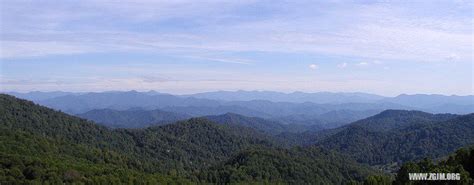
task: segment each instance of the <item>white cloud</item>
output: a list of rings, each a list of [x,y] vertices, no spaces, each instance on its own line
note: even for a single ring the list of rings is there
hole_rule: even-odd
[[[360,62],[354,65],[359,66],[361,67],[364,66],[374,65],[383,66],[384,62],[382,62],[378,60],[373,60],[375,61],[367,62]]]
[[[315,70],[319,68],[319,66],[315,64],[310,64],[308,67],[313,70]]]
[[[458,55],[453,53],[454,54],[451,54],[448,56],[446,58],[447,61],[454,62],[458,61],[460,58]]]
[[[344,63],[338,64],[337,67],[340,68],[346,68],[348,64],[345,62]]]
[[[252,60],[237,58],[220,57],[216,57],[198,56],[184,56],[182,57],[198,59],[209,61],[225,63],[239,64],[250,65],[254,63],[254,61]]]
[[[367,62],[360,62],[355,65],[359,66],[367,66],[370,64]]]

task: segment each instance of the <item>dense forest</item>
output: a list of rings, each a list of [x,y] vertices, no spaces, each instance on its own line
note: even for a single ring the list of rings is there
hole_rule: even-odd
[[[256,182],[278,183],[301,184],[341,184],[353,181],[361,181],[370,175],[376,175],[378,174],[364,166],[342,157],[336,153],[316,147],[285,149],[253,150],[242,152],[226,161],[222,164],[210,169],[204,178],[209,182],[217,183]]]
[[[2,170],[0,176],[1,184],[11,184],[41,182],[55,183],[62,182],[70,183],[79,182],[90,184],[105,182],[132,184],[152,184],[156,182],[196,183],[273,182],[289,183],[334,182],[362,181],[364,177],[378,172],[336,153],[318,148],[286,148],[262,133],[246,127],[217,124],[201,118],[195,118],[173,124],[142,129],[110,129],[85,120],[6,95],[0,95],[0,135],[1,139],[0,150]],[[268,164],[261,166],[257,162],[262,159]],[[272,172],[278,172],[277,176]]]
[[[308,125],[294,124],[288,125],[290,124],[283,124],[279,122],[265,119],[256,117],[249,117],[233,113],[225,113],[227,114],[212,116],[206,116],[205,118],[211,121],[222,124],[231,125],[235,125],[252,128],[258,131],[271,135],[277,135],[286,132],[297,133],[308,130],[313,130],[315,126]]]
[[[294,145],[305,146],[317,146],[336,151],[347,155],[361,163],[368,164],[384,170],[388,172],[392,172],[400,167],[400,165],[407,161],[420,160],[426,157],[436,158],[449,154],[462,147],[474,144],[474,114],[461,115],[445,114],[432,114],[419,111],[387,110],[374,116],[366,118],[338,128],[325,130],[313,131],[308,131],[300,133],[289,133],[287,132],[279,134],[276,137]]]
[[[473,176],[474,178],[474,147],[468,148],[462,148],[456,151],[456,152],[445,159],[434,163],[432,159],[426,158],[420,161],[416,162],[408,162],[404,164],[397,172],[395,180],[393,184],[397,185],[408,184],[428,184],[426,181],[414,181],[410,182],[408,179],[409,173],[417,173],[421,172],[428,173],[460,173],[461,176],[459,181],[450,181],[449,184],[466,184],[466,185],[474,183]],[[447,182],[440,181],[436,182],[432,181],[428,183],[431,184],[447,184]]]
[[[446,114],[440,114],[436,115],[415,111],[406,111],[388,110],[380,114],[351,124],[343,128],[337,129],[335,133],[331,133],[331,135],[316,141],[316,145],[321,147],[335,150],[349,155],[360,162],[372,165],[384,165],[392,163],[400,163],[413,160],[419,160],[425,157],[440,157],[448,154],[461,147],[474,144],[474,114],[458,116]]]
[[[144,184],[169,183],[190,184],[201,183],[232,184],[236,183],[301,184],[407,184],[407,173],[416,171],[453,172],[461,172],[463,180],[459,184],[472,183],[473,149],[463,149],[439,162],[431,162],[428,158],[439,161],[439,157],[446,156],[457,149],[472,144],[474,137],[473,131],[474,115],[430,114],[417,111],[400,111],[390,110],[336,129],[299,133],[286,125],[272,125],[272,121],[233,114],[188,119],[165,125],[134,129],[119,128],[113,129],[23,100],[7,95],[0,95],[0,180],[1,184],[58,183],[74,183],[97,184],[101,183],[126,184]],[[387,173],[376,169],[393,163],[397,164]]]

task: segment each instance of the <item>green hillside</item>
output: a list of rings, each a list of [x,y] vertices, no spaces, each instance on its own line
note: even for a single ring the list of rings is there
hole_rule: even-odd
[[[390,110],[385,111],[378,115],[353,123],[342,129],[341,128],[331,135],[318,141],[316,145],[350,155],[359,162],[375,165],[382,165],[395,162],[401,163],[406,161],[417,160],[427,157],[438,157],[449,154],[460,148],[474,143],[474,114],[458,116],[448,115],[436,115],[415,111],[396,111]]]
[[[1,163],[0,181],[4,184],[33,183],[57,183],[61,182],[95,184],[106,182],[117,184],[151,184],[171,182],[184,184],[188,183],[237,182],[264,182],[271,181],[287,183],[298,182],[315,182],[313,178],[299,178],[304,174],[312,173],[320,182],[343,182],[353,179],[357,180],[375,172],[366,167],[360,165],[335,153],[326,153],[317,149],[279,149],[279,145],[269,137],[250,128],[228,125],[217,124],[201,118],[187,120],[168,125],[141,129],[118,129],[112,130],[85,120],[6,95],[0,95],[0,149]],[[258,151],[253,155],[249,155],[249,161],[264,159],[268,164],[263,169],[250,163],[242,164],[268,176],[254,177],[252,171],[226,170],[216,176],[212,175],[219,169],[231,169],[236,156],[246,155],[245,151]],[[240,176],[241,172],[252,177],[247,176],[229,181],[227,177]],[[274,174],[271,165],[278,169],[279,174]],[[295,169],[298,176],[294,176],[288,170]],[[267,157],[281,160],[266,161]],[[292,168],[284,170],[283,165],[288,165]],[[333,171],[331,175],[327,175],[327,169]]]

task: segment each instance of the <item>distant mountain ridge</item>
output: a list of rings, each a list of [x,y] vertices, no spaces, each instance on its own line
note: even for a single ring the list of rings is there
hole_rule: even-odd
[[[252,117],[257,117],[268,118],[272,117],[272,115],[268,113],[256,110],[241,106],[235,105],[220,105],[218,106],[171,106],[162,108],[162,110],[184,114],[190,115],[196,117],[198,117],[210,115],[218,115],[225,114],[230,112],[231,113],[239,114]]]
[[[462,96],[453,95],[449,96],[433,94],[430,95],[426,94],[416,94],[412,95],[402,94],[395,97],[386,99],[384,101],[415,107],[428,107],[437,106],[445,104],[449,104],[468,105],[474,104],[474,95]]]
[[[361,93],[307,93],[297,92],[288,94],[268,91],[237,91],[233,92],[223,91],[204,93],[199,93],[195,96],[191,95],[178,96],[154,91],[143,92],[131,91],[111,91],[99,93],[74,93],[54,92],[49,93],[35,92],[21,94],[21,96],[30,96],[37,103],[72,114],[81,114],[96,109],[110,109],[122,111],[137,107],[147,110],[161,109],[165,111],[194,116],[218,115],[230,112],[252,117],[260,117],[268,119],[273,119],[285,118],[284,122],[303,124],[321,124],[330,123],[326,128],[333,128],[377,113],[387,109],[419,110],[432,113],[444,113],[465,114],[474,112],[473,96],[414,95],[401,95],[393,98]],[[237,99],[246,99],[258,99],[260,100],[236,101],[227,101]],[[302,103],[287,102],[283,101],[301,101],[306,101]],[[216,99],[205,99],[196,97],[218,98]],[[297,117],[304,117],[309,119],[303,120]],[[333,102],[331,103],[313,103],[315,102]]]
[[[58,97],[69,95],[78,95],[82,93],[77,93],[58,91],[43,92],[39,91],[32,91],[30,92],[25,93],[13,92],[8,92],[5,94],[9,94],[14,96],[20,98],[32,101],[38,101],[55,98]]]
[[[270,91],[246,91],[240,90],[238,91],[220,91],[200,93],[195,94],[185,95],[187,97],[192,97],[208,99],[212,99],[226,101],[241,101],[262,100],[266,100],[274,102],[285,102],[300,103],[309,102],[323,104],[332,103],[332,104],[352,102],[355,103],[371,103],[375,101],[383,99],[385,97],[373,94],[365,93],[341,93],[325,92],[307,93],[301,92],[285,93]]]
[[[82,118],[87,119],[106,126],[114,128],[143,128],[148,127],[154,125],[158,125],[170,123],[191,118],[191,116],[185,114],[181,114],[177,113],[164,111],[157,109],[153,110],[133,109],[124,110],[100,109],[95,109],[84,113],[76,115]]]
[[[213,100],[200,99],[194,98],[183,98],[167,94],[143,92],[131,91],[125,92],[114,92],[92,93],[87,93],[79,95],[69,95],[38,101],[37,103],[73,114],[82,113],[95,109],[109,109],[124,110],[135,107],[140,107],[146,109],[154,109],[169,106],[191,106],[214,105],[218,105],[220,102]]]
[[[451,95],[453,96],[418,94],[410,95],[404,94],[394,97],[387,97],[366,93],[337,93],[327,92],[307,93],[301,92],[285,93],[270,91],[221,91],[201,93],[186,95],[174,95],[152,91],[145,92],[129,91],[112,91],[96,93],[78,93],[62,92],[58,91],[54,92],[45,92],[33,91],[35,92],[23,93],[10,92],[7,93],[22,98],[28,99],[44,105],[53,106],[64,111],[83,112],[90,110],[90,99],[99,100],[100,105],[96,105],[95,109],[102,108],[113,108],[118,109],[138,104],[142,107],[151,108],[157,108],[169,106],[207,106],[234,105],[240,102],[251,102],[257,100],[269,101],[275,103],[279,102],[294,103],[298,104],[308,102],[319,104],[355,104],[359,103],[378,104],[389,103],[396,105],[437,113],[446,112],[462,114],[469,113],[474,111],[474,95],[462,96]],[[63,104],[69,99],[75,103],[79,103],[77,108],[70,108]],[[116,96],[121,96],[122,99],[115,99],[115,104],[110,103]],[[137,102],[134,104],[132,100]],[[398,107],[391,107],[392,109]]]

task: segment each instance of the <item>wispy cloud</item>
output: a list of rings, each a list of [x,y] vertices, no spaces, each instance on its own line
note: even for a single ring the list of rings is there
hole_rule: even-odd
[[[354,65],[361,67],[363,66],[376,65],[380,66],[384,64],[384,63],[378,60],[376,60],[367,62],[366,61],[360,62]]]
[[[315,70],[319,68],[319,66],[315,64],[310,64],[308,67],[313,70]]]
[[[246,59],[236,58],[221,57],[219,58],[214,57],[196,56],[182,56],[186,58],[191,58],[196,59],[209,61],[216,62],[226,63],[239,64],[250,65],[254,63],[256,61]]]
[[[231,1],[196,1],[182,0],[178,1],[132,0],[115,1],[105,0],[61,1],[50,0],[40,1],[19,1],[1,1],[0,54],[1,88],[29,90],[41,89],[76,90],[84,89],[93,90],[148,89],[181,91],[239,89],[308,90],[347,90],[392,93],[397,91],[414,92],[425,92],[443,86],[439,91],[465,94],[472,93],[473,26],[471,1],[440,1],[436,3],[422,1],[404,2],[371,2],[261,1],[257,0]],[[78,78],[51,76],[66,73],[54,69],[59,65],[70,70]],[[29,71],[23,67],[35,68],[39,62],[51,66],[45,70]],[[424,83],[424,87],[406,83],[407,79],[417,79],[416,84]],[[399,89],[387,88],[386,84],[398,84],[405,87]],[[445,74],[448,70],[457,71],[456,75]],[[353,70],[336,70],[334,66]],[[310,71],[318,69],[317,77]],[[390,69],[381,74],[379,69]],[[97,76],[85,79],[80,76]],[[405,75],[402,83],[401,71]],[[421,72],[425,78],[421,81]]]
[[[462,8],[462,4],[442,4],[433,8],[440,9],[444,6],[466,12],[448,16],[443,15],[422,17],[416,12],[407,11],[407,9],[428,6],[424,3],[401,4],[395,3],[355,4],[343,3],[296,3],[292,4],[276,3],[272,5],[264,2],[244,1],[237,3],[213,1],[198,2],[182,1],[143,1],[137,2],[131,1],[115,2],[111,1],[63,2],[40,3],[32,2],[3,2],[5,12],[2,13],[2,58],[118,51],[175,52],[179,55],[191,52],[229,52],[252,51],[279,52],[307,52],[316,54],[337,55],[367,58],[412,61],[444,61],[448,58],[466,62],[472,58],[472,20],[468,11]],[[268,7],[263,12],[252,15],[245,14],[253,7]],[[338,24],[325,24],[330,20]],[[230,63],[240,63],[233,59]],[[319,18],[315,19],[316,13]]]
[[[348,64],[345,62],[343,63],[341,63],[336,66],[339,68],[346,68]]]
[[[367,62],[360,62],[355,65],[359,66],[367,66],[370,64]]]

